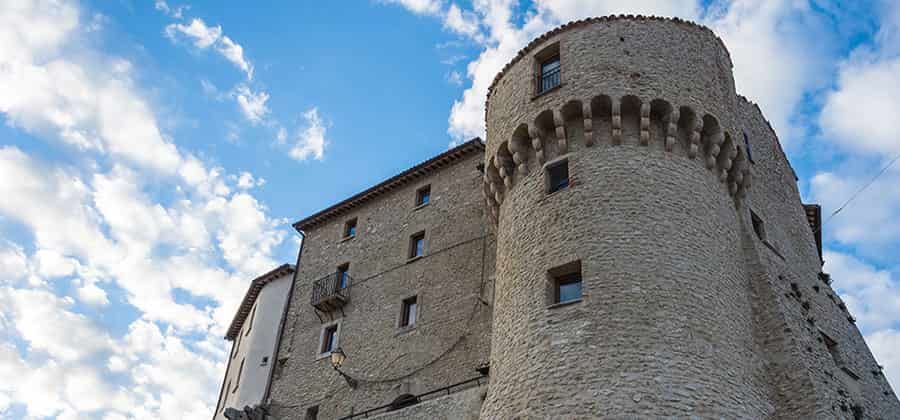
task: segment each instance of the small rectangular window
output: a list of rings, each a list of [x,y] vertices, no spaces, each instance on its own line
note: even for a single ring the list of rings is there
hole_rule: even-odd
[[[304,420],[317,420],[318,416],[319,407],[317,404],[316,406],[312,406],[307,408]]]
[[[820,331],[821,336],[834,362],[837,367],[842,367],[844,364],[838,347],[838,343],[833,339],[831,337]]]
[[[551,304],[556,304],[580,300],[582,297],[582,280],[581,265],[580,261],[575,261],[552,269],[548,271],[548,275],[550,282],[550,293],[549,300]]]
[[[357,223],[357,218],[352,218],[354,219],[349,220],[345,223],[344,228],[343,237],[348,238],[355,237],[356,233]]]
[[[267,366],[269,359],[269,357],[268,356],[264,356],[261,361],[260,366]]]
[[[760,217],[756,213],[751,210],[750,212],[752,225],[755,233],[758,238],[763,241],[766,241],[766,235],[764,223]]]
[[[401,314],[400,327],[405,327],[414,326],[416,322],[417,314],[417,297],[413,296],[402,301],[402,310]]]
[[[320,350],[320,354],[329,354],[337,348],[338,338],[338,325],[335,324],[327,327],[324,329],[322,337],[322,345]]]
[[[417,207],[427,205],[430,201],[430,184],[417,190],[416,195],[416,201],[415,203]]]
[[[749,141],[748,135],[747,135],[746,131],[742,132],[745,145],[746,155],[747,153],[747,158],[751,163],[755,163],[755,162],[752,156],[751,147]]]
[[[241,339],[242,335],[238,333],[236,339],[235,338],[235,343],[233,347],[234,349],[232,355],[232,359],[235,359],[238,353],[240,346]]]
[[[420,257],[424,255],[424,250],[425,232],[423,231],[410,236],[409,254],[408,256],[410,259]]]
[[[563,161],[556,162],[548,166],[546,170],[547,182],[547,194],[552,193],[567,188],[569,185],[569,181],[568,160],[561,160]]]
[[[337,279],[336,284],[337,290],[341,290],[347,288],[349,285],[350,276],[349,275],[349,263],[345,263],[337,267]]]
[[[561,81],[560,74],[560,57],[557,55],[541,62],[540,71],[539,94],[550,90],[560,85]]]

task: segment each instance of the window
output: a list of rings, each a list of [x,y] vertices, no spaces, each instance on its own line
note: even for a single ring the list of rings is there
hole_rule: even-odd
[[[336,285],[338,290],[346,289],[349,285],[350,276],[349,275],[349,263],[345,263],[338,267],[337,268],[337,281]]]
[[[829,336],[824,333],[820,331],[821,336],[828,350],[834,361],[836,366],[841,367],[843,366],[843,360],[840,354],[837,342]]]
[[[307,420],[317,420],[319,408],[317,404],[316,406],[312,406],[307,408],[306,413],[304,419]]]
[[[400,322],[400,327],[410,327],[415,325],[417,317],[417,296],[414,296],[403,300],[402,305],[401,317]]]
[[[554,163],[546,167],[547,191],[548,194],[567,188],[569,185],[568,160],[562,160]]]
[[[430,201],[430,184],[417,190],[416,195],[416,201],[415,203],[417,207],[427,205]]]
[[[324,328],[322,335],[320,351],[320,355],[328,355],[338,347],[338,324],[334,324]]]
[[[546,92],[560,85],[561,84],[560,69],[560,61],[559,54],[540,63],[540,74],[538,90],[538,94]]]
[[[238,353],[239,347],[240,349],[240,344],[242,335],[241,334],[237,334],[233,348],[234,348],[232,355],[232,359],[235,359]]]
[[[255,304],[252,309],[250,318],[248,322],[247,329],[244,335],[247,336],[252,328],[256,310],[257,306]]]
[[[425,232],[423,231],[410,236],[410,240],[409,253],[408,257],[411,259],[421,257],[424,255],[424,250]]]
[[[240,365],[234,385],[234,389],[233,387],[232,393],[236,392],[239,387],[243,369],[244,365],[245,359],[242,359]]]
[[[357,223],[357,218],[352,218],[354,219],[349,220],[345,223],[344,228],[343,236],[345,239],[355,237],[356,233]]]
[[[269,357],[268,356],[264,356],[261,361],[260,366],[267,366],[269,359]]]
[[[582,298],[582,284],[581,265],[580,261],[576,261],[547,271],[550,279],[550,304],[556,304],[577,301]]]
[[[746,151],[749,162],[754,163],[755,163],[752,156],[750,142],[749,144],[749,139],[747,134],[746,131],[742,131]]]
[[[756,213],[751,210],[750,212],[751,216],[751,220],[754,231],[758,238],[763,241],[766,241],[766,234],[764,224],[762,220]]]

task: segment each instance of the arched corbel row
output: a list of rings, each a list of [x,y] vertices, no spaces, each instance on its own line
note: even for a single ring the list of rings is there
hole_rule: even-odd
[[[677,141],[677,137],[678,127],[677,125],[680,118],[680,113],[678,108],[674,107],[668,116],[668,126],[666,136],[665,150],[668,152],[672,152]]]
[[[612,133],[612,143],[616,145],[621,144],[622,130],[621,100],[613,100],[612,103],[611,117]]]
[[[733,141],[733,140],[729,133],[725,133],[724,138],[723,149],[719,156],[718,165],[718,177],[721,182],[725,182],[728,176],[728,172],[731,168],[734,160],[737,156],[737,148]]]
[[[690,142],[688,152],[688,157],[692,159],[696,158],[698,152],[700,141],[701,136],[701,132],[703,128],[703,123],[702,119],[696,118],[694,120],[694,126],[692,131],[690,135]]]
[[[543,165],[546,161],[544,152],[543,148],[543,144],[540,130],[534,125],[529,125],[528,130],[529,136],[531,137],[532,147],[535,151],[536,158],[539,165]]]
[[[649,146],[650,136],[650,104],[645,102],[641,104],[640,111],[640,144],[645,146]]]
[[[528,157],[526,147],[529,147],[522,142],[528,142],[530,146],[530,138],[528,138],[528,129],[527,125],[520,125],[510,142],[506,145],[512,157],[513,161],[519,174],[523,175],[528,173],[527,161]]]
[[[562,155],[567,153],[568,149],[568,141],[565,130],[565,124],[563,116],[560,110],[553,110],[553,119],[554,131],[556,136],[557,142],[557,151],[558,155]]]
[[[584,141],[586,147],[590,147],[594,145],[593,130],[593,117],[590,100],[582,101],[582,111],[584,130]]]

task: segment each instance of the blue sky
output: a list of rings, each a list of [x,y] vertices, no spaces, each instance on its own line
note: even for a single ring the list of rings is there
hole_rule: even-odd
[[[229,3],[192,1],[9,0],[0,2],[0,278],[0,377],[18,379],[0,383],[0,418],[209,418],[214,407],[228,347],[221,338],[250,279],[281,263],[295,261],[298,242],[288,224],[344,198],[464,140],[483,135],[483,96],[494,75],[528,40],[568,20],[613,13],[637,13],[683,17],[708,25],[722,37],[731,52],[738,91],[759,104],[773,124],[798,174],[804,202],[821,202],[828,216],[900,152],[900,132],[893,123],[900,114],[900,9],[894,2],[766,1],[638,1],[386,0],[382,1]],[[826,267],[895,388],[900,380],[900,247],[900,163],[890,169],[825,226]]]

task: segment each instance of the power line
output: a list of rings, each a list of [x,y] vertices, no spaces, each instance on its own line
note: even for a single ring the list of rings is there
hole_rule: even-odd
[[[821,224],[823,225],[832,219],[836,215],[849,205],[856,197],[871,185],[881,176],[900,158],[900,154],[898,154],[887,164],[867,183],[860,188],[855,192],[837,209]]]

